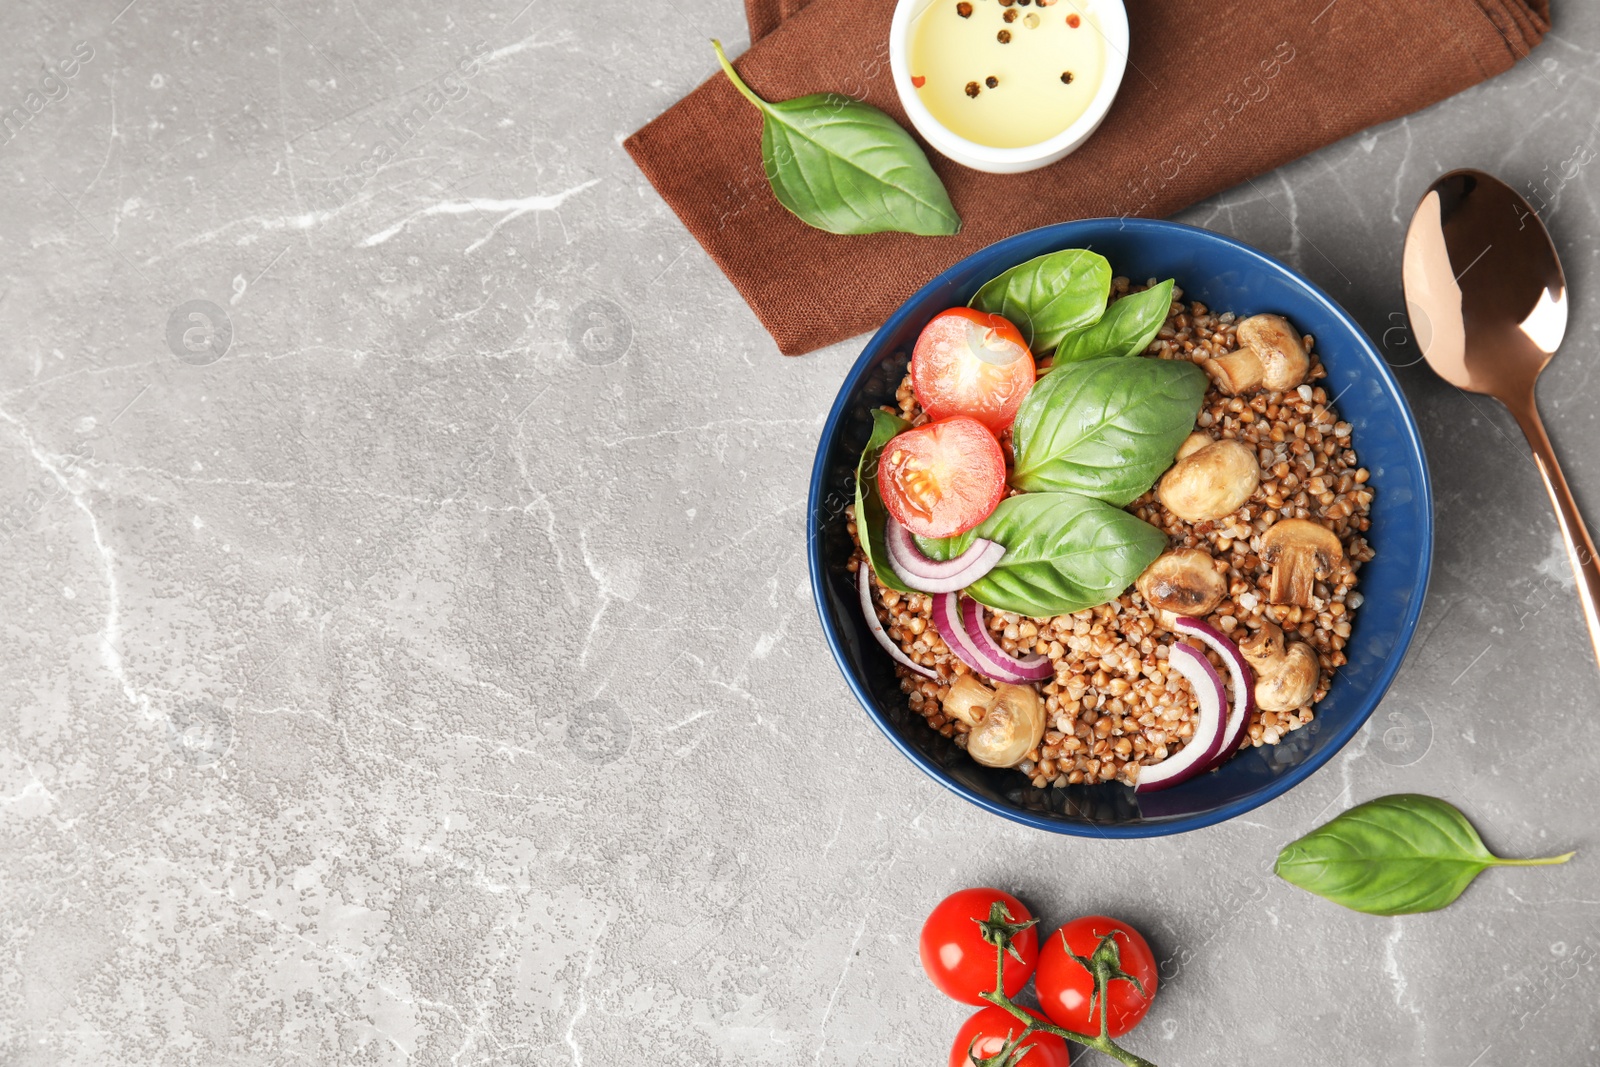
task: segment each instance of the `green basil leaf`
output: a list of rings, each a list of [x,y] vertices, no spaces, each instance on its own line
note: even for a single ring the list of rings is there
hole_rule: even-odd
[[[975,309],[1004,316],[1019,329],[1036,356],[1056,347],[1067,333],[1095,324],[1106,311],[1112,276],[1107,259],[1089,250],[1069,249],[1044,255],[1015,266],[983,285],[969,303]]]
[[[1206,372],[1188,361],[1115,357],[1070,364],[1044,375],[1025,397],[1013,424],[1015,459],[1011,483],[1026,492],[1077,492],[1121,506],[1141,496],[1173,462],[1177,448],[1192,430],[1209,382]]]
[[[1088,497],[1072,493],[1027,493],[1006,498],[981,525],[963,534],[943,540],[918,539],[918,544],[932,557],[946,560],[962,553],[979,537],[1000,542],[1006,550],[998,565],[967,588],[965,593],[989,608],[1043,619],[1103,604],[1119,596],[1167,546],[1166,534],[1130,513]]]
[[[1150,344],[1164,323],[1171,308],[1172,280],[1168,280],[1147,290],[1122,297],[1111,304],[1099,320],[1091,326],[1068,333],[1056,347],[1053,366],[1104,357],[1119,357],[1140,354]]]
[[[959,232],[961,222],[944,187],[917,141],[884,112],[840,94],[815,94],[771,104],[754,93],[737,74],[717,41],[713,41],[720,62],[731,83],[763,113],[762,162],[774,195],[782,205],[811,227],[838,234],[865,234],[894,231],[923,235],[950,235]]]
[[[1286,881],[1351,909],[1375,915],[1397,915],[1437,910],[1453,902],[1482,870],[1492,866],[1530,866],[1565,863],[1574,853],[1542,859],[1509,861],[1492,855],[1463,814],[1447,802],[1423,795],[1396,794],[1361,804],[1283,848],[1276,861],[1273,871]]]
[[[873,431],[858,463],[856,474],[855,509],[858,536],[865,555],[879,581],[888,587],[903,593],[911,592],[889,563],[885,543],[886,508],[881,498],[877,478],[878,465],[882,449],[891,440],[910,426],[906,421],[879,408],[872,411],[874,423]]]

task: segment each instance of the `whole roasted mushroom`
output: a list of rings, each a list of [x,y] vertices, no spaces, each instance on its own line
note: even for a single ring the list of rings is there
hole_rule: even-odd
[[[943,701],[942,708],[946,715],[963,721],[971,727],[967,740],[967,752],[977,762],[989,767],[1005,768],[1017,765],[1041,742],[1045,728],[1045,708],[1034,687],[1000,683],[992,690],[968,673],[952,684]]]
[[[1269,595],[1270,603],[1310,607],[1315,580],[1330,580],[1342,564],[1344,556],[1341,543],[1333,531],[1313,521],[1302,519],[1284,519],[1271,526],[1263,536],[1261,558],[1272,568]]]
[[[1153,608],[1178,615],[1206,616],[1221,603],[1227,592],[1227,581],[1216,567],[1213,557],[1203,550],[1194,547],[1166,551],[1149,565],[1136,581],[1136,587],[1146,602]]]
[[[1256,675],[1255,696],[1257,705],[1261,710],[1278,712],[1294,710],[1311,703],[1319,677],[1319,666],[1314,651],[1304,641],[1285,642],[1282,630],[1270,620],[1264,620],[1260,629],[1238,645],[1239,649]]]
[[[1235,440],[1214,440],[1204,433],[1195,432],[1178,449],[1176,462],[1160,480],[1157,490],[1158,499],[1171,512],[1184,521],[1194,523],[1222,518],[1236,510],[1248,500],[1259,484],[1260,472],[1255,454],[1250,448]]]
[[[1303,382],[1309,370],[1309,358],[1298,334],[1287,320],[1276,314],[1261,314],[1244,319],[1237,325],[1236,334],[1240,346],[1238,350],[1208,361],[1208,367],[1224,391],[1237,395],[1260,388],[1279,391],[1294,388]]]

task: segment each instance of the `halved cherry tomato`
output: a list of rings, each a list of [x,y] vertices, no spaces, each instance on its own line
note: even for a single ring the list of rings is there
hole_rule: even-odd
[[[976,1013],[963,1025],[954,1042],[949,1060],[949,1067],[972,1067],[974,1054],[980,1059],[994,1056],[1002,1050],[1010,1038],[1021,1033],[1025,1024],[999,1006],[989,1006]],[[1070,1067],[1070,1054],[1064,1039],[1052,1034],[1036,1031],[1025,1040],[1030,1049],[1018,1062],[1018,1067]],[[1036,1018],[1044,1019],[1039,1013],[1024,1008]]]
[[[1005,495],[1006,473],[1004,456],[994,435],[979,422],[969,417],[959,416],[923,425],[894,437],[882,450],[878,473],[880,493],[892,517],[916,535],[933,538],[948,537],[969,530],[987,518]]]
[[[920,931],[919,951],[923,968],[936,987],[952,998],[971,1005],[985,1005],[981,993],[994,989],[997,948],[983,939],[979,924],[990,919],[993,903],[1001,903],[1010,917],[1004,920],[1018,925],[1033,919],[1026,906],[1010,894],[992,888],[971,888],[958,891],[937,904]],[[1004,991],[1008,997],[1017,995],[1033,975],[1038,955],[1036,928],[1030,927],[1013,936],[1014,955],[1008,953],[1004,961]]]
[[[1108,917],[1095,915],[1078,918],[1064,925],[1046,939],[1038,964],[1036,989],[1041,1008],[1059,1026],[1088,1036],[1100,1033],[1100,1009],[1097,1003],[1092,1015],[1089,1004],[1095,987],[1091,973],[1071,955],[1091,958],[1102,937],[1114,932],[1122,971],[1137,978],[1144,991],[1127,979],[1112,979],[1108,984],[1106,998],[1110,1005],[1108,1034],[1116,1038],[1133,1029],[1147,1013],[1158,988],[1158,971],[1151,949],[1143,937],[1130,925]]]
[[[1035,381],[1035,363],[1020,331],[1004,317],[967,308],[953,308],[936,315],[921,332],[914,348],[910,371],[917,400],[932,420],[963,414],[977,419],[998,435],[1009,428],[1023,399]]]

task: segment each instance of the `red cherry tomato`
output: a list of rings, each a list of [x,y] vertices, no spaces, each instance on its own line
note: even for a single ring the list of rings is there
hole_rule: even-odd
[[[979,421],[961,415],[906,431],[892,439],[882,450],[878,473],[880,492],[890,514],[914,534],[930,538],[949,537],[973,528],[989,516],[1006,493],[1006,462],[997,440]]]
[[[1108,1034],[1115,1038],[1132,1030],[1145,1016],[1157,991],[1158,971],[1151,949],[1143,937],[1130,925],[1105,916],[1085,916],[1065,924],[1046,939],[1039,960],[1036,988],[1041,1008],[1058,1026],[1087,1035],[1098,1035],[1100,1026],[1099,1004],[1091,1017],[1090,1002],[1095,987],[1091,973],[1068,952],[1090,959],[1103,936],[1114,932],[1122,970],[1140,980],[1143,992],[1130,980],[1116,979],[1109,981],[1106,998],[1110,1005]]]
[[[934,985],[950,997],[967,1004],[984,1005],[981,993],[994,990],[996,947],[983,940],[979,924],[989,920],[994,902],[1003,903],[1011,923],[1024,923],[1033,918],[1024,904],[1009,894],[992,888],[971,888],[958,891],[941,901],[931,912],[921,931],[919,947],[922,966]],[[1038,956],[1037,931],[1031,926],[1012,938],[1016,955],[1007,953],[1004,963],[1004,993],[1015,997],[1033,975]]]
[[[910,370],[915,396],[931,420],[960,415],[974,417],[998,435],[1010,427],[1021,401],[1035,382],[1035,364],[1026,342],[1016,327],[1002,316],[964,308],[953,308],[936,315],[921,332],[915,345]]]
[[[989,1006],[976,1013],[963,1025],[954,1042],[949,1061],[949,1067],[972,1067],[972,1055],[982,1058],[990,1057],[1001,1051],[1009,1039],[1021,1033],[1024,1024],[999,1006]],[[1069,1067],[1070,1055],[1064,1039],[1052,1034],[1036,1031],[1024,1041],[1032,1047],[1019,1062],[1018,1067]],[[1044,1021],[1040,1014],[1029,1010],[1029,1014]]]

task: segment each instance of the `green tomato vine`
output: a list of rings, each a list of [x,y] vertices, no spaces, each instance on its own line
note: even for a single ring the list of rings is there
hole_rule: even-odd
[[[1111,981],[1130,981],[1142,993],[1146,992],[1140,980],[1123,970],[1115,937],[1121,930],[1113,930],[1101,938],[1094,952],[1087,958],[1071,952],[1072,957],[1093,976],[1095,989],[1090,1002],[1090,1019],[1094,1017],[1096,1002],[1099,1006],[1100,1030],[1099,1035],[1086,1035],[1040,1020],[1018,1005],[1004,993],[1004,959],[1008,953],[1021,960],[1020,952],[1014,946],[1014,937],[1037,923],[1037,918],[1021,923],[1011,922],[1003,904],[997,901],[992,905],[989,919],[979,923],[982,938],[996,948],[996,978],[994,990],[981,994],[984,1000],[1006,1011],[1025,1024],[1021,1032],[1009,1039],[1000,1051],[986,1058],[968,1057],[975,1067],[1016,1067],[1031,1048],[1025,1039],[1037,1032],[1051,1034],[1098,1051],[1129,1067],[1158,1067],[1151,1062],[1117,1045],[1110,1037],[1106,993]]]

